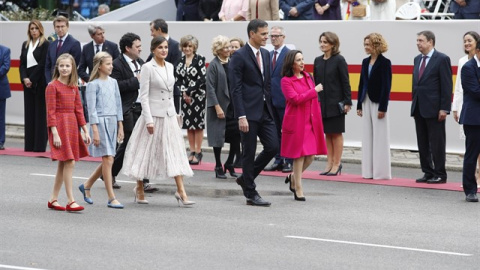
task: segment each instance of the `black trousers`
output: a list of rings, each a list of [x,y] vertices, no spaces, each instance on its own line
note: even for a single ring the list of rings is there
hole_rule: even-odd
[[[280,156],[281,148],[281,141],[282,131],[281,133],[282,128],[283,120],[285,112],[285,108],[274,107],[273,114],[276,127],[277,131],[277,135],[279,142],[279,148],[278,152],[275,156],[275,164],[281,164],[286,163],[293,164],[293,159],[285,158]]]
[[[440,177],[443,179],[447,179],[447,175],[445,166],[446,158],[446,140],[445,121],[439,122],[437,118],[423,118],[417,111],[414,116],[416,131],[418,148],[419,152],[421,169],[427,177]]]
[[[130,110],[123,115],[124,140],[117,148],[116,154],[114,158],[114,162],[112,166],[112,174],[115,178],[123,167],[123,162],[126,148],[134,127],[137,121],[141,114],[141,106],[139,103],[135,103]]]
[[[463,125],[464,131],[466,137],[465,144],[465,151],[463,167],[463,176],[462,174],[463,182],[463,188],[466,195],[471,194],[477,194],[477,183],[475,178],[475,174],[477,162],[478,157],[480,153],[480,125]]]
[[[245,191],[244,193],[245,197],[250,198],[257,194],[256,189],[255,179],[274,156],[278,153],[279,145],[277,134],[276,126],[273,118],[268,111],[265,104],[263,112],[263,118],[259,121],[252,121],[248,120],[249,132],[245,133],[241,132],[241,138],[243,146],[243,154],[242,158],[243,166],[243,172],[242,176],[245,186]],[[264,148],[265,149],[255,158],[257,143],[257,135]]]
[[[25,130],[24,151],[45,152],[48,140],[47,129],[46,104],[45,99],[45,87],[29,88],[24,87],[24,112]]]

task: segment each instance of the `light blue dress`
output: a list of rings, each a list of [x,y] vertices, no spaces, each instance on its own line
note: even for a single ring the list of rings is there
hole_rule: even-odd
[[[100,138],[100,144],[97,148],[93,143],[89,145],[90,156],[96,157],[107,156],[114,156],[116,152],[117,137],[118,121],[123,121],[123,116],[121,100],[118,84],[116,80],[108,76],[107,80],[96,79],[88,83],[86,89],[86,96],[89,118],[90,125],[97,124]],[[93,132],[90,128],[90,135],[93,141]]]

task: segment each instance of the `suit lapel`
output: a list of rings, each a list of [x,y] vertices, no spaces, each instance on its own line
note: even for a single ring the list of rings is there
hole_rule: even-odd
[[[436,51],[435,50],[428,62],[423,73],[422,78],[419,79],[422,80],[420,79],[425,78],[431,71],[435,65],[438,59],[438,55]],[[421,63],[422,62],[418,63],[421,64]]]
[[[414,61],[414,72],[413,70],[414,78],[414,83],[418,83],[419,79],[418,78],[419,74],[419,70],[420,64],[421,54],[417,56]]]
[[[246,51],[248,55],[251,59],[253,61],[254,65],[255,66],[257,71],[262,75],[260,68],[259,68],[257,60],[255,55],[253,51],[250,47],[250,45],[246,45],[246,49],[247,49]]]

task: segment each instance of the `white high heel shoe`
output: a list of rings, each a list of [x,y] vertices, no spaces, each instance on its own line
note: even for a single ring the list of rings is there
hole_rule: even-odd
[[[136,187],[133,189],[134,193],[134,202],[137,202],[139,204],[148,204],[148,201],[144,199],[145,200],[141,200],[137,198],[137,187]]]
[[[175,192],[175,197],[177,200],[177,202],[180,208],[180,201],[184,206],[191,205],[195,204],[195,202],[193,201],[184,201],[183,199],[178,192]]]

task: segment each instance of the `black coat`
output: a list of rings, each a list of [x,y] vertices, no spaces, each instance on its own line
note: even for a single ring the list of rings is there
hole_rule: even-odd
[[[111,77],[117,80],[122,101],[122,107],[124,115],[130,110],[137,99],[138,95],[138,91],[140,87],[139,81],[124,58],[123,54],[120,54],[118,58],[113,61],[113,68],[112,72]],[[143,65],[143,60],[139,58],[137,61],[141,65]]]

